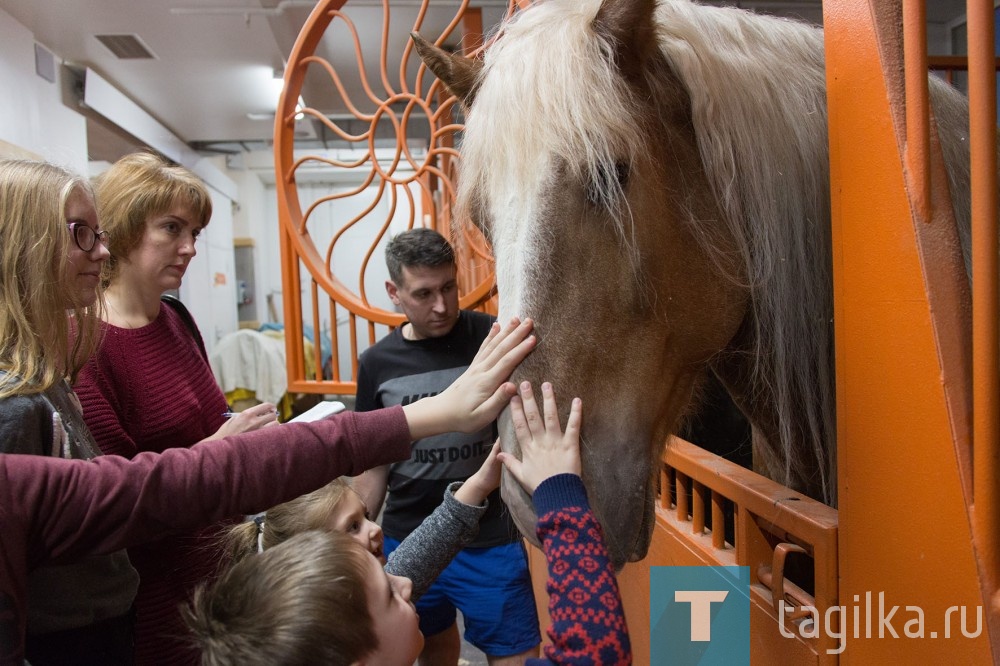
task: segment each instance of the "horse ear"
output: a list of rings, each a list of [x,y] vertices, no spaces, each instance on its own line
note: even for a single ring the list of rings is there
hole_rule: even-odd
[[[617,63],[623,74],[630,78],[637,78],[648,53],[656,48],[656,38],[654,16],[656,0],[604,0],[593,22],[593,30],[614,40],[617,45]]]
[[[418,54],[431,71],[439,78],[449,91],[461,100],[466,107],[470,107],[473,101],[478,84],[478,75],[482,68],[481,61],[445,51],[424,39],[417,32],[411,32],[411,36]]]

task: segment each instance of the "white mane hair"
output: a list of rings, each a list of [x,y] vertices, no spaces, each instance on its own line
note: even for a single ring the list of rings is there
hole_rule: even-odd
[[[769,444],[781,452],[783,474],[787,485],[795,465],[819,475],[824,501],[835,504],[835,402],[832,365],[832,301],[827,120],[823,37],[821,29],[795,21],[735,9],[704,6],[685,0],[667,0],[658,7],[656,21],[660,48],[688,89],[701,159],[725,216],[725,221],[742,254],[752,301],[757,383],[766,381],[773,395],[781,429],[781,441]],[[808,454],[812,460],[798,460],[791,443],[804,438]],[[716,257],[717,265],[725,266],[724,257]]]
[[[500,29],[500,36],[486,52],[473,112],[468,118],[462,143],[463,165],[459,181],[458,206],[464,210],[480,193],[493,202],[506,202],[515,192],[519,198],[533,196],[553,175],[553,162],[561,162],[572,172],[566,175],[600,186],[601,201],[613,212],[624,247],[634,261],[631,235],[618,204],[624,201],[614,175],[617,162],[632,162],[646,146],[645,135],[633,120],[637,114],[629,91],[614,65],[615,44],[595,33],[591,27],[601,0],[552,0],[531,5],[530,10],[516,13]],[[494,141],[497,132],[504,132],[504,141]],[[532,119],[549,119],[555,122],[532,122]]]

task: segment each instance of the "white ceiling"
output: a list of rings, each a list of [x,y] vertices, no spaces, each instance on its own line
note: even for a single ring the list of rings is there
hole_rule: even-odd
[[[315,3],[309,0],[0,0],[0,7],[33,32],[36,40],[69,66],[94,70],[183,140],[197,149],[230,151],[263,146],[272,137],[273,123],[267,116],[274,112],[278,92],[272,74],[281,70]],[[383,19],[382,0],[347,0],[343,11],[358,25],[369,71],[377,65],[378,42]],[[731,1],[720,0],[711,4],[731,4],[784,15],[794,15],[817,22],[822,18],[819,0]],[[89,138],[91,158],[110,160],[137,147],[131,140],[93,121]],[[119,60],[94,36],[100,34],[129,34],[137,36],[156,57],[151,60]],[[420,0],[391,0],[391,41],[400,52],[420,5]],[[454,15],[459,0],[429,0],[430,9],[420,32],[436,36]],[[329,34],[317,51],[335,63],[355,60],[346,30],[337,35]],[[946,23],[964,13],[964,0],[928,0],[928,22]],[[485,30],[505,14],[507,0],[472,0],[469,6],[482,8]],[[330,95],[311,94],[305,89],[306,103],[328,113],[341,113]]]

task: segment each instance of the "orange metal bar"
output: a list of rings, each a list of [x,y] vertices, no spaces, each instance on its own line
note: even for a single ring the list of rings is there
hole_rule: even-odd
[[[1000,633],[1000,488],[1000,372],[998,365],[1000,338],[998,331],[998,286],[1000,279],[998,268],[998,232],[996,76],[994,62],[994,9],[992,0],[969,0],[967,9],[968,21],[970,104],[970,135],[972,170],[973,244],[973,289],[974,501],[974,531],[994,633]],[[1000,636],[995,636],[995,643],[1000,645]]]
[[[332,381],[337,382],[341,381],[339,354],[339,326],[336,325],[337,319],[337,302],[333,299],[329,299],[330,307],[330,321],[334,323],[331,326],[331,345],[332,349],[331,360],[331,377]]]
[[[675,477],[675,488],[676,516],[677,520],[686,522],[689,515],[689,503],[690,477],[678,472]]]
[[[692,533],[696,534],[700,534],[704,533],[705,529],[706,487],[696,481],[693,483],[692,502]]]
[[[929,222],[931,198],[930,185],[930,142],[927,64],[926,11],[924,0],[905,0],[903,17],[905,74],[906,148],[905,153],[907,177],[910,181],[910,189],[916,215],[922,222]]]
[[[936,641],[860,635],[841,654],[842,663],[990,663],[995,657],[988,631],[971,638],[942,639],[947,608],[965,606],[973,612],[984,604],[979,564],[973,547],[965,477],[971,356],[966,335],[968,316],[967,283],[950,219],[946,184],[940,185],[941,162],[935,138],[931,144],[930,225],[921,222],[922,193],[911,188],[911,177],[900,173],[899,165],[910,146],[905,107],[900,4],[876,0],[841,0],[824,4],[832,211],[839,507],[839,596],[842,603],[881,594],[888,605],[919,607]]]
[[[322,347],[321,342],[323,334],[319,312],[319,296],[318,285],[314,279],[311,283],[312,310],[313,322],[313,357],[316,374],[313,380],[322,380]],[[305,378],[305,367],[303,362],[303,367],[299,376]]]
[[[352,365],[351,369],[352,373],[352,377],[356,380],[358,372],[358,356],[357,351],[358,347],[357,334],[357,316],[352,312],[349,316],[349,333]]]
[[[719,492],[711,491],[712,511],[712,547],[720,550],[725,548],[725,497]]]

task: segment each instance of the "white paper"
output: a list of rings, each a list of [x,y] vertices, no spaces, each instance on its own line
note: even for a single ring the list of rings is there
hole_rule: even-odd
[[[309,422],[318,420],[345,410],[346,406],[341,401],[323,401],[308,410],[302,414],[290,420],[289,423],[300,422]]]

